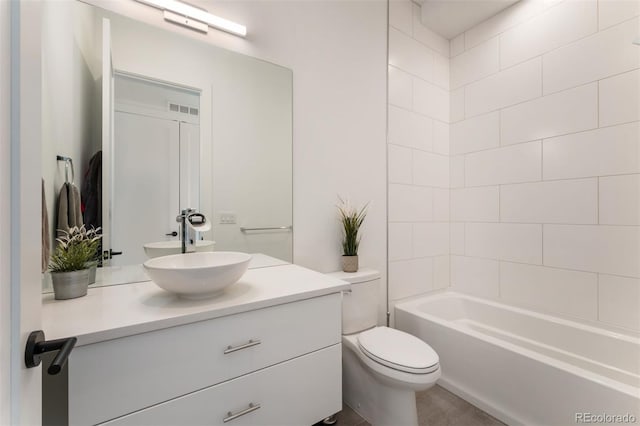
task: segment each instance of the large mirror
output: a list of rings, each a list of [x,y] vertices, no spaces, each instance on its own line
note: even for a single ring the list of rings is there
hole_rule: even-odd
[[[146,280],[141,264],[149,257],[180,246],[177,217],[182,209],[193,208],[205,215],[212,227],[196,244],[198,250],[238,251],[262,254],[288,262],[292,261],[292,71],[286,68],[217,47],[74,0],[43,3],[43,70],[42,81],[43,152],[43,176],[51,249],[55,247],[56,229],[74,224],[76,204],[85,225],[103,227],[103,259],[96,286]],[[70,182],[78,189],[79,199],[75,198]]]

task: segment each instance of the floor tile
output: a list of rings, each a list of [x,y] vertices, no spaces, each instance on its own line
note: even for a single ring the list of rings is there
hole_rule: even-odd
[[[419,423],[420,426],[504,426],[504,424],[478,408],[441,387],[437,385],[430,389],[416,394],[416,399]],[[370,424],[363,419],[347,405],[343,405],[343,409],[338,415],[338,419],[337,426],[370,426]]]

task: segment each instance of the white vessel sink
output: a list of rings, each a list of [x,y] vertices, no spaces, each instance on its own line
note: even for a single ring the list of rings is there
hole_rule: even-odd
[[[195,253],[181,254],[159,257],[148,260],[143,265],[152,281],[165,290],[185,298],[198,299],[212,297],[238,281],[247,270],[251,259],[251,255],[237,252],[197,252]]]
[[[151,258],[176,254],[181,254],[181,242],[174,240],[172,241],[166,241],[147,243],[143,246],[146,255]],[[205,240],[198,240],[196,243],[196,252],[209,252],[213,251],[215,245],[215,241]]]

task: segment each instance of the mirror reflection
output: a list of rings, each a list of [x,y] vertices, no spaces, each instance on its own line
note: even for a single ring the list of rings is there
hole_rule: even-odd
[[[42,162],[50,245],[54,247],[56,229],[81,224],[103,228],[102,265],[98,269],[97,286],[147,280],[140,265],[149,258],[182,251],[180,216],[184,210],[201,215],[206,224],[194,232],[193,251],[237,251],[263,254],[292,262],[292,72],[286,68],[226,50],[77,1],[45,3],[43,9],[43,72],[42,79],[43,155]]]

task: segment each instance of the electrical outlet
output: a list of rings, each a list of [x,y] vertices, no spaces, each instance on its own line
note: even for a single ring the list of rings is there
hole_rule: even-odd
[[[237,217],[235,212],[230,211],[220,212],[220,218],[219,223],[222,224],[236,224],[237,222]]]

